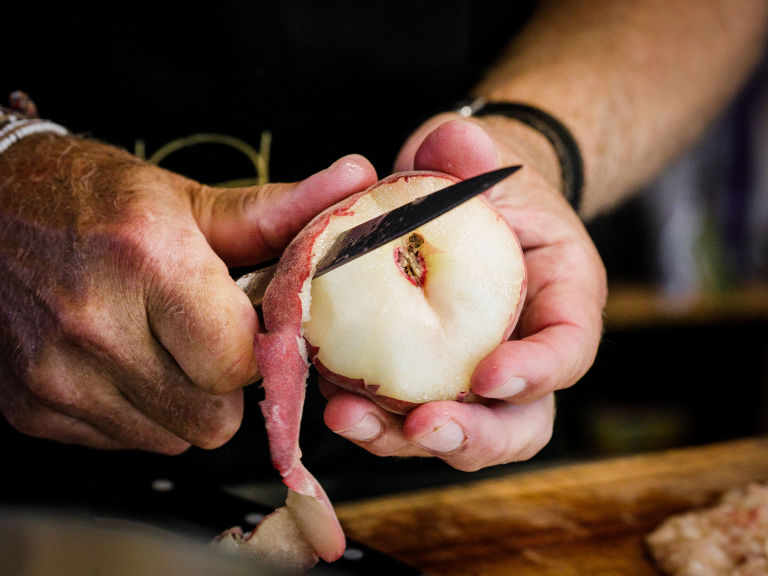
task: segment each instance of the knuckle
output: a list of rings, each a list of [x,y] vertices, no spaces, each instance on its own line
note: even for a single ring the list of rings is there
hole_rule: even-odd
[[[191,260],[184,264],[184,271],[177,267],[176,272],[155,277],[147,303],[150,326],[164,346],[176,359],[189,378],[201,389],[212,394],[225,394],[252,381],[258,372],[254,355],[254,336],[256,329],[250,325],[256,321],[253,307],[242,292],[225,292],[230,288],[222,283],[222,278],[228,276],[223,263],[209,261],[196,264]]]
[[[552,438],[554,430],[555,407],[554,394],[551,394],[537,402],[533,408],[536,412],[533,421],[529,423],[523,441],[517,444],[512,446],[509,452],[511,456],[507,461],[521,461],[528,460],[537,454],[549,443]]]
[[[475,459],[467,459],[465,458],[452,460],[447,458],[444,460],[454,468],[463,472],[475,472],[485,467],[485,464],[480,462]]]
[[[180,454],[187,450],[192,444],[165,428],[152,423],[138,425],[134,423],[121,422],[116,425],[109,426],[110,435],[119,442],[132,449],[172,456]]]
[[[210,394],[217,395],[224,395],[255,381],[259,374],[254,345],[256,327],[253,323],[255,316],[252,306],[246,297],[241,301],[225,301],[218,314],[208,316],[204,325],[190,329],[191,345],[202,342],[204,350],[187,364],[188,374],[198,387]],[[198,333],[193,336],[192,331]]]
[[[68,379],[65,371],[59,363],[54,361],[44,360],[43,363],[29,369],[26,374],[25,384],[27,390],[36,401],[48,406],[60,409],[75,405],[79,396],[74,384]]]
[[[3,415],[11,426],[22,434],[35,437],[45,437],[43,419],[39,417],[38,411],[32,407],[27,403],[22,403],[5,409]]]
[[[231,440],[239,428],[239,421],[237,426],[229,425],[226,423],[221,423],[217,429],[213,430],[209,434],[201,436],[194,443],[197,447],[207,450],[212,450],[221,447]]]
[[[32,398],[28,398],[5,407],[3,414],[9,424],[23,435],[41,439],[62,441],[60,428],[56,425],[55,420],[57,413],[46,406],[42,405]]]
[[[244,349],[234,350],[219,354],[211,363],[212,372],[198,384],[207,392],[216,395],[223,395],[238,389],[253,380],[258,371],[256,367],[251,345]]]
[[[531,459],[537,454],[548,444],[552,437],[553,431],[551,425],[548,429],[544,429],[538,434],[533,435],[529,440],[518,449],[514,456],[513,461],[525,461]]]
[[[295,234],[295,230],[289,225],[285,219],[270,217],[262,217],[257,221],[259,239],[270,253],[279,254],[291,237]],[[282,184],[268,183],[260,187],[257,194],[242,197],[243,207],[243,213],[249,210],[258,210],[270,216],[274,214],[273,209],[279,202],[280,198],[288,189]]]
[[[188,271],[193,270],[200,258],[198,233],[194,227],[187,225],[183,219],[175,218],[169,213],[174,208],[167,206],[159,206],[155,203],[139,202],[124,214],[122,218],[113,223],[98,236],[92,239],[92,251],[97,258],[107,263],[104,276],[112,276],[123,285],[128,277],[148,294],[153,291],[161,295],[176,292],[179,281],[187,282]]]
[[[403,448],[393,450],[392,447],[383,442],[375,441],[368,441],[352,440],[354,443],[363,448],[375,456],[382,457],[387,457],[395,455],[402,456],[399,452],[406,450]]]
[[[47,439],[51,440],[56,439],[54,434],[50,432],[45,422],[32,417],[15,420],[9,419],[9,423],[19,432],[24,435],[34,438]]]
[[[599,331],[590,326],[575,329],[576,333],[573,344],[573,350],[567,348],[563,355],[563,367],[570,367],[565,373],[565,377],[559,382],[554,383],[550,390],[564,389],[571,386],[584,376],[594,362],[600,341]]]
[[[202,411],[197,422],[197,428],[187,439],[197,446],[204,449],[215,449],[227,443],[236,433],[239,429],[242,421],[243,414],[242,393],[235,393],[222,398],[217,398],[209,404],[206,410]]]
[[[84,302],[76,302],[66,299],[60,299],[56,306],[56,315],[61,340],[59,344],[73,346],[80,349],[89,350],[108,350],[113,347],[112,343],[115,336],[115,323],[107,306],[100,302],[90,299]]]
[[[463,472],[475,472],[488,466],[506,463],[516,459],[510,456],[510,448],[508,442],[491,441],[485,445],[473,444],[467,443],[462,451],[456,455],[455,459],[450,465]]]
[[[165,439],[154,440],[146,446],[137,446],[137,448],[142,449],[166,456],[176,456],[181,454],[188,450],[192,445],[188,442],[178,438]]]

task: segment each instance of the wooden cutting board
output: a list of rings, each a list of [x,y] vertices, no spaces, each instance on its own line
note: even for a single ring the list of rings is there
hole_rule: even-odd
[[[672,451],[555,467],[448,487],[343,504],[336,509],[349,537],[381,550],[432,576],[505,575],[587,575],[650,576],[658,574],[646,553],[642,538],[668,515],[713,502],[724,490],[756,480],[768,480],[768,438],[761,437]]]

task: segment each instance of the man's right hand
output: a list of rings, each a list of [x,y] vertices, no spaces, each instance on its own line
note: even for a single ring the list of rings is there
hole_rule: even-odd
[[[16,144],[0,156],[0,258],[0,311],[3,327],[0,343],[0,411],[15,428],[29,435],[102,448],[135,448],[165,453],[179,453],[192,444],[211,449],[225,443],[238,429],[242,416],[242,387],[257,379],[258,367],[254,358],[254,336],[260,325],[253,307],[228,274],[229,267],[255,264],[274,257],[315,214],[344,197],[376,182],[375,170],[362,156],[346,156],[324,170],[296,184],[273,184],[237,190],[211,188],[143,162],[111,146],[70,136],[36,135]]]

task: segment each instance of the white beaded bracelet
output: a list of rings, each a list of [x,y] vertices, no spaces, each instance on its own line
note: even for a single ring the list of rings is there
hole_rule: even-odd
[[[62,126],[53,122],[46,120],[34,118],[29,118],[11,114],[7,115],[0,115],[0,155],[14,144],[25,138],[34,134],[47,133],[52,133],[62,135],[68,135],[68,130]]]
[[[16,143],[29,136],[42,133],[50,133],[66,135],[70,132],[62,126],[51,121],[39,118],[36,105],[24,91],[14,91],[9,96],[10,108],[0,107],[0,155]]]

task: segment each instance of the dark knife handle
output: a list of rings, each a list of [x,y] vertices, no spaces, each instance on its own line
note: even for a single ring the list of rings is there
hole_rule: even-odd
[[[268,286],[275,274],[278,265],[275,263],[270,265],[248,271],[240,275],[236,272],[230,271],[239,288],[244,291],[255,308],[258,308],[261,304]]]
[[[272,508],[235,495],[213,486],[202,485],[196,482],[167,478],[138,480],[135,484],[113,486],[111,490],[101,495],[99,500],[92,503],[93,512],[98,516],[127,518],[164,528],[184,532],[205,539],[212,539],[224,531],[235,526],[241,526],[244,532],[252,530],[264,516],[272,512]],[[363,544],[348,540],[346,550],[342,558],[331,564],[321,561],[309,573],[323,576],[425,576],[422,572]]]

